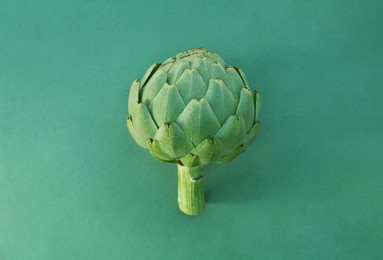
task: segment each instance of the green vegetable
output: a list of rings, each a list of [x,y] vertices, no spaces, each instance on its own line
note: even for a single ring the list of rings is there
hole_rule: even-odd
[[[229,162],[246,149],[253,140],[259,128],[260,94],[256,91],[252,92],[249,87],[245,76],[240,68],[226,65],[220,56],[203,48],[196,48],[167,59],[163,64],[158,63],[151,65],[141,80],[135,80],[132,85],[129,96],[127,126],[134,140],[142,147],[149,150],[151,155],[159,160],[178,164],[178,201],[180,210],[189,215],[197,215],[203,211],[204,207],[203,179],[202,174],[203,165],[214,162],[221,163]]]

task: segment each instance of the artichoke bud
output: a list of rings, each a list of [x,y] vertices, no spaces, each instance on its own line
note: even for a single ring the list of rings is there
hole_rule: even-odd
[[[149,150],[153,157],[168,162],[177,162],[186,166],[191,167],[208,164],[213,162],[222,163],[232,160],[248,147],[254,138],[259,128],[260,97],[257,91],[251,92],[244,73],[240,68],[226,65],[223,59],[217,54],[202,48],[195,48],[168,59],[163,63],[156,63],[150,66],[141,80],[134,80],[129,94],[127,126],[134,140],[141,146]]]

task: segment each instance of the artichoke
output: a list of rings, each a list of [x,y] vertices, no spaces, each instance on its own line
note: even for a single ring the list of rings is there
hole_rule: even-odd
[[[219,163],[229,162],[246,149],[253,140],[259,128],[260,96],[257,91],[252,92],[249,87],[243,71],[237,67],[228,66],[220,56],[203,48],[196,48],[179,54],[161,63],[151,65],[140,81],[135,79],[129,92],[127,126],[134,140],[142,147],[149,150],[152,156],[162,161],[177,163],[178,167],[178,202],[180,210],[189,215],[197,215],[204,210],[204,199],[202,169],[204,165],[214,162]]]

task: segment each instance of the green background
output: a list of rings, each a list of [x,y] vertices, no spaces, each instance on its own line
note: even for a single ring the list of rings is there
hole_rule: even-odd
[[[383,2],[379,0],[269,1],[0,1],[0,260],[24,259],[383,259],[383,32]],[[245,72],[252,87],[260,91],[263,99],[260,131],[253,145],[233,162],[225,165],[211,165],[205,169],[207,208],[203,214],[194,218],[182,214],[177,207],[177,181],[175,165],[158,162],[132,141],[125,124],[128,91],[133,80],[140,77],[152,63],[161,61],[180,52],[200,46],[220,54],[228,64],[240,66]]]

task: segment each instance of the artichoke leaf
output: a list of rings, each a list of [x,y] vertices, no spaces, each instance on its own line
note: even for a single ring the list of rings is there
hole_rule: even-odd
[[[244,86],[248,86],[248,82],[246,77],[244,73],[241,68],[237,67],[233,67],[237,72],[239,75],[242,81]]]
[[[164,70],[160,69],[158,69],[148,81],[145,86],[143,85],[140,92],[142,97],[141,101],[145,103],[147,105],[149,105],[150,101],[154,99],[154,98],[159,92],[165,83],[167,79],[167,74]]]
[[[206,52],[205,54],[208,58],[214,62],[221,63],[219,64],[225,65],[225,62],[224,61],[218,54],[210,52]]]
[[[226,68],[226,70],[229,76],[231,83],[231,87],[233,90],[234,94],[236,98],[239,98],[242,88],[245,87],[240,75],[238,74],[237,70],[230,66]]]
[[[255,110],[253,97],[249,89],[245,88],[241,90],[239,103],[237,108],[236,115],[240,115],[244,118],[246,126],[246,130],[249,131],[252,126],[253,127]]]
[[[215,161],[218,157],[219,159],[223,150],[223,146],[221,142],[218,138],[214,139],[210,139],[206,139],[201,143],[194,149],[193,149],[191,153],[194,154],[198,155],[201,164],[205,165]]]
[[[192,68],[199,71],[200,74],[206,85],[208,85],[211,78],[212,72],[211,64],[207,58],[205,57],[201,57],[203,58],[197,58],[192,65]]]
[[[237,102],[232,94],[223,81],[219,79],[211,79],[209,83],[209,87],[206,93],[205,98],[206,98],[219,121],[222,126],[229,116],[235,114],[236,106],[237,106]]]
[[[212,72],[212,79],[219,79],[223,81],[226,87],[230,92],[234,97],[234,90],[232,87],[231,83],[230,78],[223,65],[219,63],[213,63],[211,64]]]
[[[135,129],[134,131],[134,127],[132,123],[132,119],[131,116],[128,116],[126,119],[127,127],[129,131],[136,143],[137,143],[142,147],[146,149],[147,149],[147,148],[146,144],[144,144],[140,142],[140,138],[137,135]]]
[[[167,155],[161,148],[161,147],[158,141],[154,139],[151,138],[147,140],[147,145],[149,149],[150,154],[155,158],[161,161],[168,162],[175,162],[178,160],[175,160]]]
[[[139,98],[140,82],[139,80],[135,80],[132,84],[130,90],[128,101],[128,111],[130,115],[133,112],[135,104],[139,103]]]
[[[259,121],[255,122],[255,123],[247,134],[246,138],[244,139],[243,144],[242,151],[246,151],[244,150],[251,144],[255,137],[260,127],[260,123]]]
[[[229,162],[237,157],[242,151],[242,145],[239,146],[232,152],[224,156],[215,162],[217,162],[217,163],[221,164]]]
[[[182,60],[176,60],[173,65],[168,71],[168,83],[171,84],[175,84],[175,83],[183,73],[184,73],[185,69],[190,69],[191,67],[190,63],[186,61]]]
[[[169,62],[165,63],[165,62],[161,65],[161,69],[164,71],[168,72],[168,71],[174,64],[174,62]]]
[[[170,123],[164,123],[155,134],[154,138],[157,142],[159,148],[166,157],[173,160],[176,160],[184,156],[190,152],[194,148],[192,144],[187,140],[183,131],[174,121]]]
[[[245,138],[247,134],[246,127],[244,120],[242,116],[238,116],[234,115],[228,118],[228,119],[218,132],[215,137],[220,139],[223,145],[224,149],[227,154],[232,152],[242,143]]]
[[[157,127],[150,114],[145,104],[143,103],[136,103],[133,109],[130,119],[132,126],[130,126],[129,130],[133,129],[132,130],[133,134],[131,135],[136,137],[136,142],[142,147],[148,149],[147,144],[148,139],[153,137],[157,131]]]
[[[185,105],[181,96],[176,86],[165,84],[160,91],[156,97],[150,102],[149,106],[149,110],[153,117],[155,121],[159,126],[164,123],[171,122],[175,121],[185,108]]]
[[[214,137],[220,128],[221,126],[216,116],[205,98],[202,98],[203,99],[199,100],[194,99],[187,105],[185,109],[181,114],[176,121],[177,123],[183,130],[187,139],[195,146],[199,145],[204,139]]]
[[[143,87],[147,82],[153,75],[161,65],[161,63],[154,63],[156,64],[152,64],[147,70],[141,80]]]
[[[188,167],[193,167],[201,165],[199,158],[199,156],[195,154],[190,153],[180,159],[181,164]]]
[[[217,62],[223,65],[225,65],[226,64],[222,57],[216,53],[213,53],[213,56]]]
[[[193,69],[185,69],[185,70],[182,75],[178,80],[176,84],[183,99],[186,105],[188,103],[193,99],[198,99],[202,98],[205,94],[207,90],[207,86],[205,82],[203,80],[200,74],[197,70]]]

